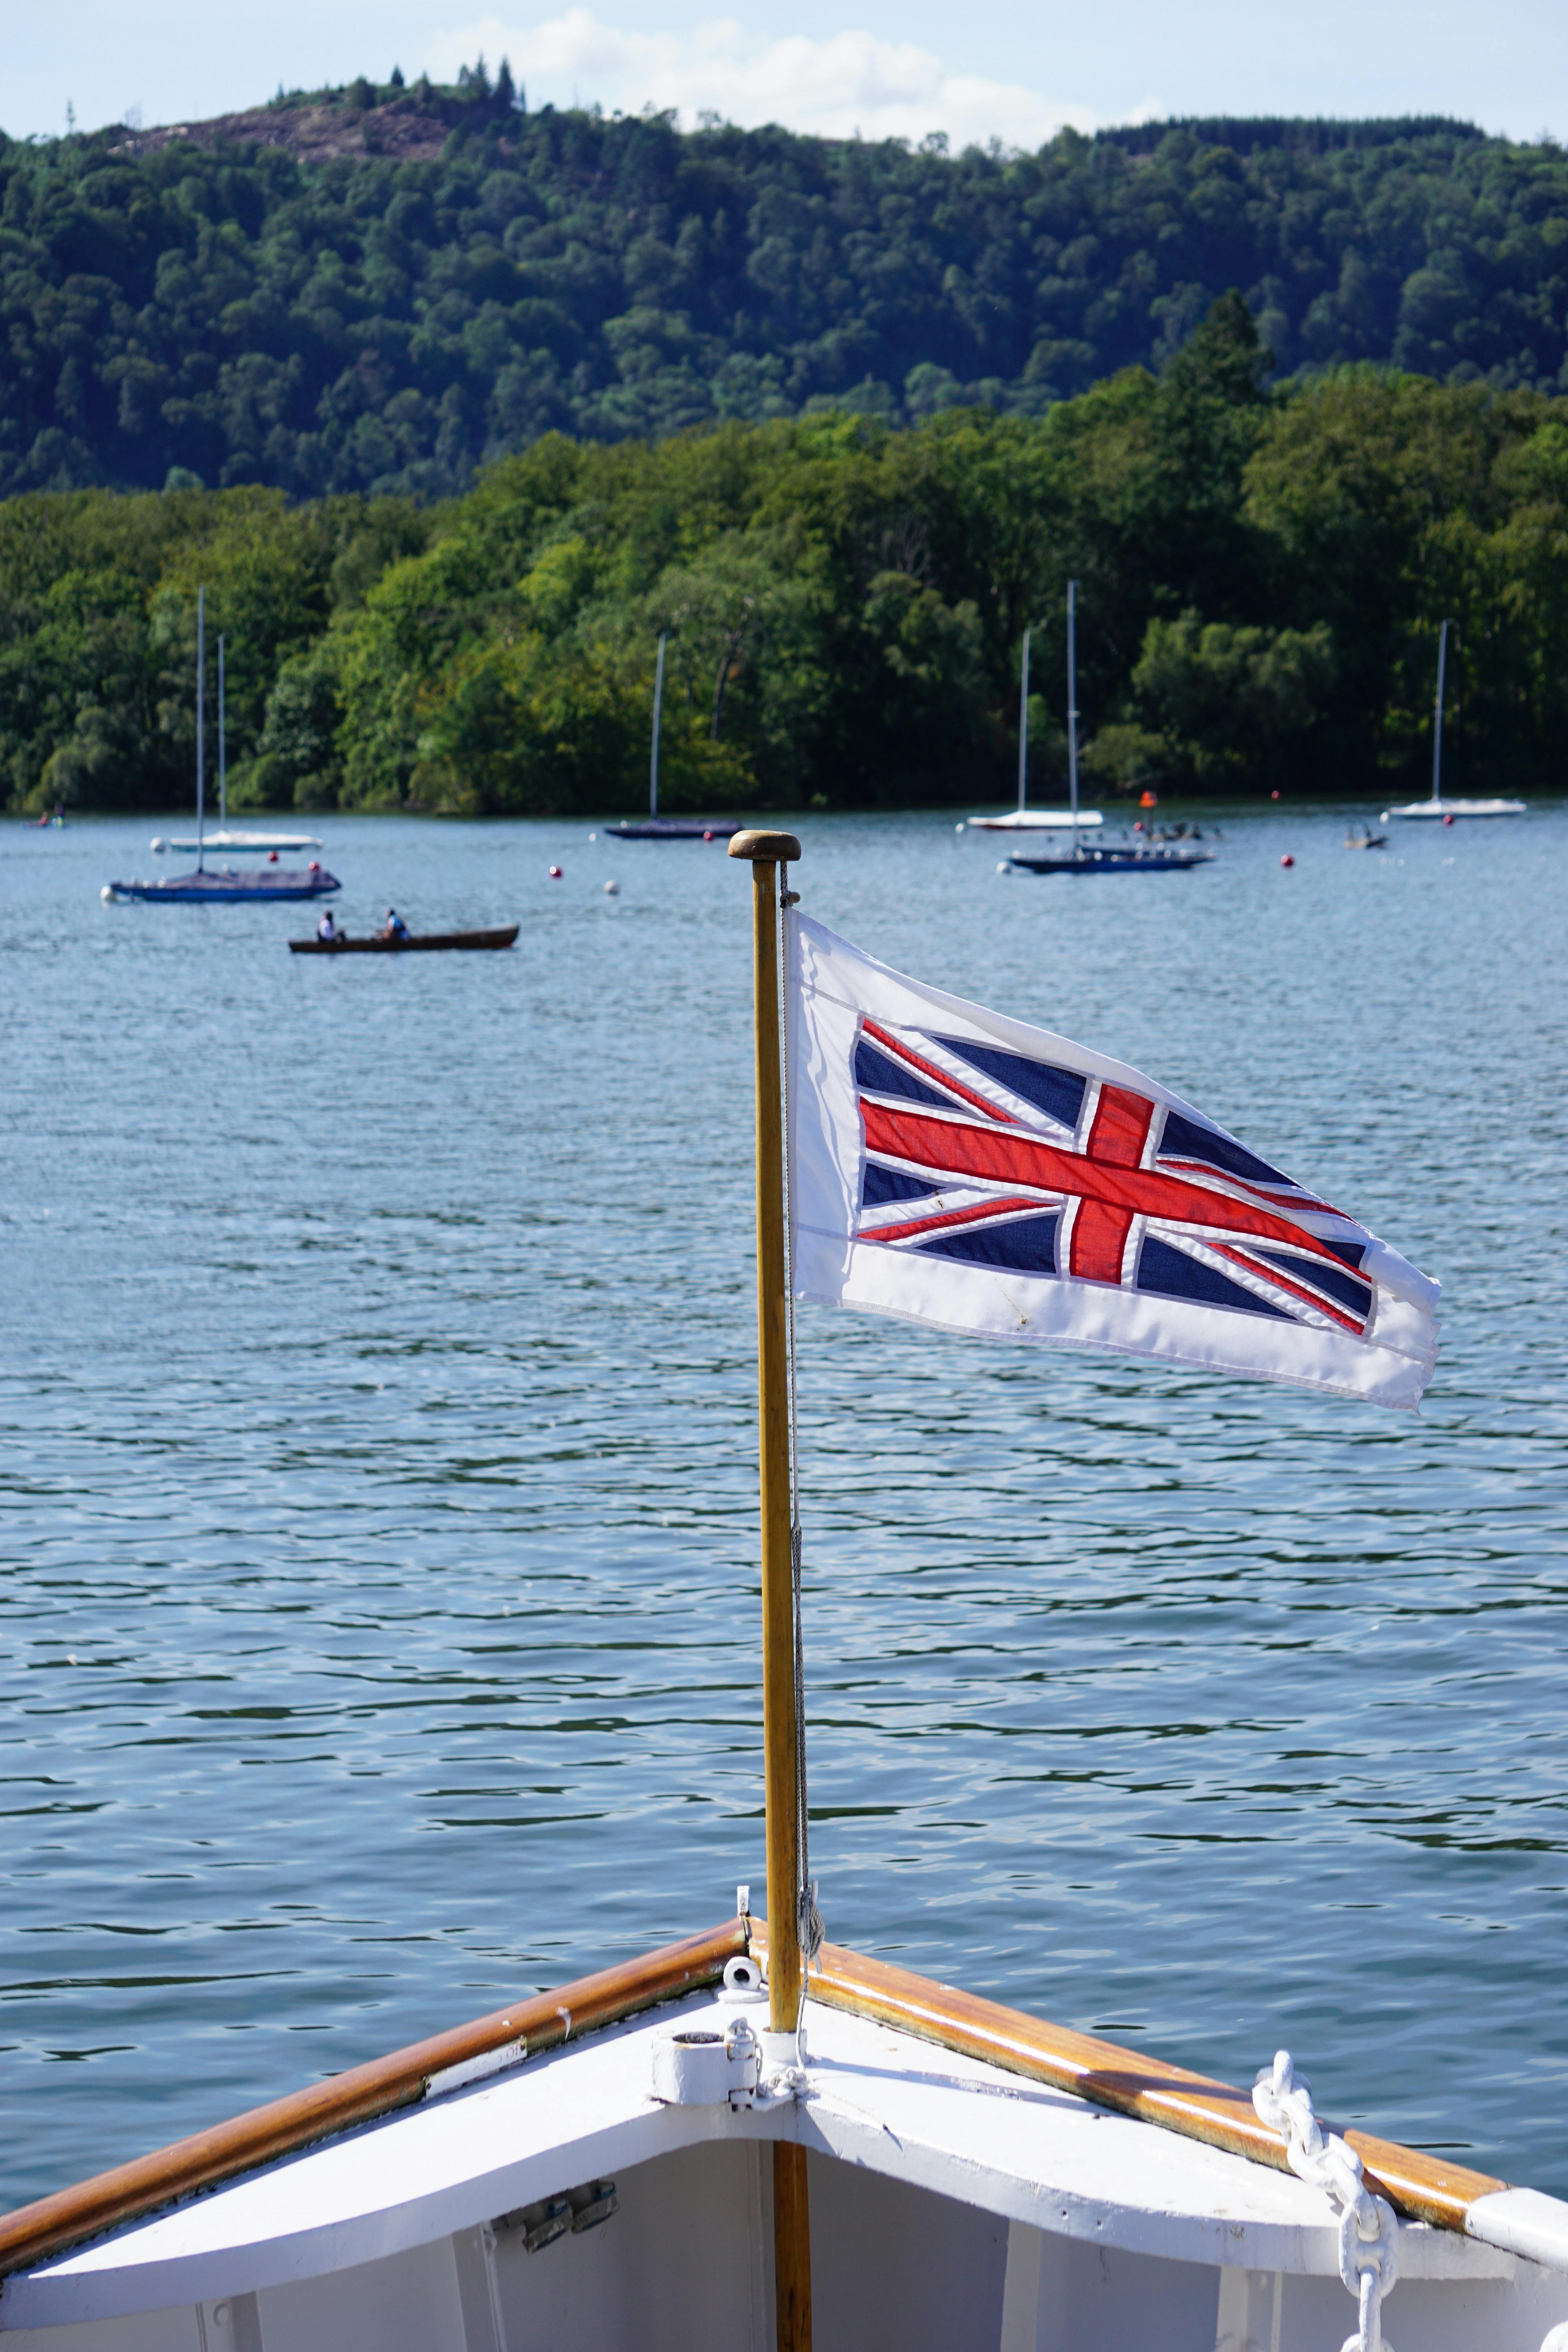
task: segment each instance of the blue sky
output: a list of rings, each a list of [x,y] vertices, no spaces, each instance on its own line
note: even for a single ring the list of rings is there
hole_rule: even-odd
[[[241,11],[184,0],[66,0],[27,12],[10,0],[0,81],[0,125],[14,137],[63,131],[70,103],[79,127],[92,129],[138,110],[147,125],[193,120],[258,102],[279,85],[310,87],[401,68],[447,78],[481,48],[492,63],[505,50],[534,101],[676,106],[689,122],[705,107],[742,123],[773,120],[821,133],[952,137],[1033,146],[1065,121],[1086,128],[1167,113],[1455,114],[1520,138],[1568,137],[1568,6],[1563,0],[1314,0],[1311,7],[1272,0],[1089,0],[1089,5],[994,5],[973,16],[928,0],[744,0],[738,15],[680,6],[680,0],[589,0],[589,5],[467,9],[461,0],[279,0]]]

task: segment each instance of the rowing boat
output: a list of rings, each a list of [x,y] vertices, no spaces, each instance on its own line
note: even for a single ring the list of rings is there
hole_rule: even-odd
[[[291,940],[288,944],[293,954],[400,953],[414,951],[496,950],[510,948],[518,939],[519,924],[505,927],[437,934],[390,936],[372,935],[361,938],[340,935],[331,939]]]

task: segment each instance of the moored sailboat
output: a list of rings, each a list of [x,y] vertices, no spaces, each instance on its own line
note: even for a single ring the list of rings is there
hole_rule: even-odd
[[[1441,764],[1447,647],[1451,622],[1445,617],[1440,626],[1434,718],[1432,789],[1426,799],[1384,809],[1382,820],[1410,819],[1447,822],[1463,818],[1489,818],[1525,814],[1526,803],[1521,800],[1508,798],[1444,798],[1441,790]]]
[[[196,833],[193,843],[173,845],[195,847],[196,866],[193,872],[159,881],[115,880],[104,886],[100,895],[107,904],[124,899],[184,904],[311,899],[338,891],[342,884],[316,859],[302,868],[284,867],[279,861],[279,846],[271,847],[268,863],[254,869],[237,869],[223,866],[208,868],[205,863],[205,587],[198,587],[196,706]],[[280,845],[296,846],[293,838],[279,836]],[[220,690],[220,748],[223,741]]]
[[[1088,845],[1081,840],[1079,800],[1078,720],[1076,688],[1076,581],[1068,587],[1067,635],[1069,808],[1064,822],[1073,830],[1070,850],[1034,856],[1011,852],[1007,863],[1016,869],[1040,876],[1060,874],[1085,875],[1113,872],[1187,870],[1212,861],[1213,853],[1192,845],[1139,840]]]
[[[667,637],[661,634],[658,646],[651,732],[649,779],[649,814],[647,820],[625,820],[605,828],[606,837],[627,840],[728,840],[741,830],[739,820],[660,816],[658,810],[658,753]]]
[[[226,812],[226,764],[225,638],[220,633],[217,652],[217,695],[219,826],[216,832],[192,836],[154,837],[150,845],[155,855],[170,851],[258,849],[273,853],[321,847],[321,837],[306,834],[229,828]]]
[[[1021,656],[1017,801],[1016,809],[991,816],[971,817],[965,821],[970,829],[1004,832],[1066,829],[1099,828],[1103,821],[1100,811],[1079,811],[1077,797],[1076,734],[1077,719],[1073,645],[1076,582],[1068,582],[1068,597],[1070,806],[1067,811],[1027,807],[1028,708],[1031,629],[1025,629]]]

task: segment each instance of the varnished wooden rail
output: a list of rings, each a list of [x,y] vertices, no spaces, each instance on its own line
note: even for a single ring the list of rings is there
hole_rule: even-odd
[[[1257,2118],[1249,2093],[1092,2036],[1036,2020],[1026,2014],[826,1943],[808,1974],[808,1999],[893,2026],[953,2053],[978,2059],[1117,2111],[1283,2170],[1289,2170],[1283,2143]],[[1468,2211],[1477,2200],[1507,2188],[1500,2179],[1352,2128],[1342,2135],[1362,2157],[1368,2185],[1405,2216],[1464,2232]],[[765,1962],[768,1937],[764,1920],[752,1919],[752,1954]]]
[[[433,2075],[512,2044],[527,2058],[719,1980],[727,1959],[746,1951],[766,1962],[766,1922],[739,1919],[484,2017],[308,2087],[0,2217],[0,2273],[29,2267],[76,2244],[333,2135],[419,2101]],[[809,1971],[809,1998],[907,2032],[917,2038],[1284,2171],[1283,2144],[1258,2121],[1246,2091],[828,1944]],[[1405,2216],[1463,2232],[1471,2205],[1508,2187],[1500,2179],[1353,2129],[1343,2135],[1362,2156],[1369,2184]]]
[[[515,2043],[526,2058],[719,1980],[727,1960],[747,1950],[745,1925],[735,1918],[714,1929],[537,1996],[313,2084],[0,2217],[0,2274],[26,2268],[70,2246],[330,2136],[419,2101],[432,2075]]]

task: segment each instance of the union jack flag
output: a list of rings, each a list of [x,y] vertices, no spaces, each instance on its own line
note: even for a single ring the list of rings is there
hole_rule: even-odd
[[[881,964],[795,910],[786,919],[791,1090],[790,1153],[794,1280],[796,1297],[900,1316],[979,1336],[1111,1349],[1299,1383],[1387,1404],[1415,1407],[1436,1365],[1437,1286],[1358,1222],[1252,1151],[1163,1086],[1104,1055],[931,988]]]
[[[1360,1270],[1365,1244],[1357,1239],[1324,1240],[1303,1229],[1292,1211],[1341,1214],[1231,1139],[1126,1087],[970,1040],[918,1033],[901,1035],[868,1018],[861,1022],[854,1065],[866,1146],[858,1234],[868,1243],[1023,1273],[1094,1282],[1363,1334],[1372,1315],[1373,1288]]]

